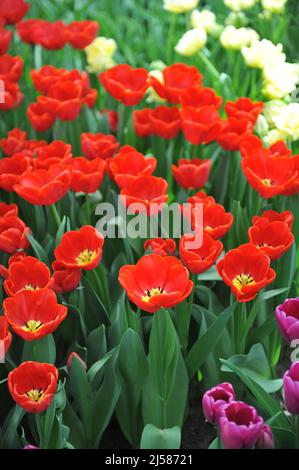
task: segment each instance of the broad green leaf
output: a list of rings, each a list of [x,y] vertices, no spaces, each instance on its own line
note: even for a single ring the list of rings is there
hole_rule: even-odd
[[[181,429],[177,426],[166,429],[160,429],[155,426],[151,424],[147,424],[144,429],[142,434],[140,446],[141,449],[179,449],[181,440]]]

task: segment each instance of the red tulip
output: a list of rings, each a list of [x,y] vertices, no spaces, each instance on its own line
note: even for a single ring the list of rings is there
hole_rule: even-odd
[[[111,133],[112,132],[117,132],[118,128],[119,119],[118,112],[114,110],[108,109],[102,109],[100,112],[100,116],[102,117],[106,115],[107,115],[109,125]]]
[[[62,49],[65,45],[68,40],[68,33],[67,28],[64,23],[60,20],[53,22],[42,20],[44,22],[37,26],[35,42],[40,45],[44,48],[49,50],[53,50]]]
[[[15,204],[7,204],[3,202],[0,202],[0,218],[7,216],[18,216],[18,206]]]
[[[254,124],[261,113],[264,107],[264,102],[253,102],[250,98],[242,97],[234,102],[232,101],[228,101],[225,106],[225,110],[228,116],[236,119],[241,120],[245,119],[250,121]]]
[[[84,21],[75,21],[70,24],[67,28],[68,34],[68,39],[71,45],[75,48],[79,49],[83,49],[89,45],[97,36],[99,29],[99,24],[95,21],[86,20]]]
[[[202,245],[197,247],[192,247],[196,239],[194,234],[186,234],[181,238],[179,252],[180,250],[180,258],[187,268],[194,274],[199,274],[211,268],[216,261],[220,255],[223,249],[223,244],[219,240],[215,240],[208,234],[204,233],[203,238]]]
[[[218,239],[223,237],[231,227],[233,223],[233,215],[230,213],[225,211],[225,209],[222,205],[218,204],[203,204],[203,230],[215,239]],[[194,226],[196,227],[199,221],[197,221],[195,217]]]
[[[264,148],[262,140],[258,137],[254,135],[246,135],[242,140],[240,146],[240,150],[242,157],[247,157],[253,154],[262,156],[264,155],[270,157],[284,156],[287,157],[291,156],[291,150],[286,146],[285,142],[281,141],[277,142],[266,149]]]
[[[205,106],[213,106],[217,109],[221,108],[222,103],[222,99],[220,96],[216,95],[215,91],[211,88],[194,87],[186,90],[185,92],[181,94],[180,101],[182,107],[190,107],[201,108]]]
[[[145,175],[152,175],[155,169],[157,164],[157,160],[153,157],[145,157],[134,149],[129,147],[128,151],[124,151],[124,147],[122,147],[114,158],[110,159],[108,165],[108,169],[110,177],[112,177],[121,189],[128,187],[135,177]]]
[[[40,19],[28,19],[18,23],[16,28],[19,35],[23,42],[30,44],[37,44],[40,36],[42,34],[42,30],[48,26],[48,22],[44,20]]]
[[[70,292],[76,289],[80,282],[81,278],[81,269],[76,268],[76,269],[66,267],[64,264],[57,261],[54,261],[52,264],[53,273],[52,277],[51,288],[57,293],[62,294],[65,292]]]
[[[35,87],[39,92],[43,94],[47,94],[50,87],[60,81],[80,81],[84,80],[84,72],[81,73],[77,70],[68,70],[64,68],[57,69],[57,68],[51,65],[44,65],[38,70],[31,70],[30,73],[31,79]]]
[[[208,179],[210,173],[211,165],[211,161],[209,160],[194,159],[190,160],[186,159],[179,159],[178,166],[174,165],[171,166],[172,172],[177,183],[181,186],[186,189],[198,189],[203,187],[206,183]]]
[[[270,222],[278,221],[286,223],[290,230],[292,230],[293,223],[294,219],[294,215],[289,211],[285,211],[281,213],[279,213],[273,210],[268,210],[263,212],[261,216],[253,216],[252,221],[253,225],[261,219],[264,218],[268,220]]]
[[[53,165],[57,165],[61,163],[66,164],[72,163],[72,149],[71,145],[59,140],[55,140],[48,144],[43,146],[36,149],[34,162],[37,169],[49,169]]]
[[[122,103],[127,106],[133,106],[139,103],[142,99],[149,85],[148,80],[148,73],[146,69],[142,68],[134,68],[127,64],[121,64],[113,67],[106,71],[101,73],[99,77],[102,84],[109,94]]]
[[[11,297],[6,298],[3,303],[4,313],[14,332],[26,341],[34,341],[54,332],[66,317],[67,313],[67,307],[57,303],[56,295],[52,289],[41,289],[39,290],[23,290]]]
[[[100,186],[103,180],[105,172],[106,166],[106,162],[100,158],[89,160],[83,157],[77,157],[72,160],[72,167],[73,169],[71,183],[71,189],[76,192],[82,192],[86,194],[90,193],[94,193]]]
[[[51,111],[46,103],[39,102],[37,103],[31,103],[27,109],[27,116],[29,121],[31,125],[35,130],[39,132],[43,132],[51,128],[55,120],[55,114]]]
[[[167,139],[172,139],[177,135],[181,128],[181,119],[179,109],[175,107],[170,108],[170,107],[160,105],[152,111],[150,118],[151,118],[152,128],[154,134],[162,138]]]
[[[48,170],[38,169],[26,174],[20,178],[18,183],[14,187],[14,191],[21,197],[32,204],[41,205],[51,205],[58,201],[63,197],[64,197],[70,187],[71,175],[70,167],[66,165],[61,164],[51,166]]]
[[[282,194],[286,196],[288,196],[295,195],[299,193],[299,154],[293,156],[292,160],[294,164],[295,172],[296,176],[293,180],[292,182],[287,185],[285,190],[283,190]]]
[[[2,27],[1,26],[1,21],[0,24],[0,55],[6,54],[9,48],[10,43],[12,38],[12,31],[6,30]]]
[[[23,0],[1,0],[0,7],[0,19],[3,18],[6,24],[14,24],[20,21],[26,14],[30,6],[28,3]]]
[[[22,220],[15,216],[9,216],[0,218],[0,249],[6,253],[13,253],[19,250],[26,250],[29,246],[29,242],[26,236],[28,234],[30,234],[30,230],[25,224]]]
[[[149,249],[150,248],[152,253],[155,254],[162,256],[174,255],[174,254],[176,250],[176,244],[174,240],[170,238],[171,239],[166,239],[157,237],[152,239],[147,240],[144,244],[144,249],[145,251]]]
[[[225,283],[229,286],[239,302],[247,302],[255,298],[259,291],[274,281],[276,274],[274,270],[270,268],[270,258],[259,250],[257,247],[249,243],[247,243],[229,251],[222,260],[218,262],[217,267],[218,273],[223,279]]]
[[[291,247],[294,241],[294,237],[288,226],[284,222],[278,221],[274,221],[272,222],[263,217],[254,223],[254,225],[248,229],[248,237],[250,242],[254,245],[262,252],[269,256],[270,260],[276,260],[285,254]]]
[[[7,132],[7,137],[5,138],[0,139],[0,146],[4,154],[8,156],[12,156],[13,154],[18,152],[22,150],[25,146],[27,141],[27,133],[18,128],[16,128]]]
[[[0,110],[5,111],[16,108],[18,108],[22,101],[24,97],[23,93],[21,93],[19,86],[19,85],[13,82],[8,81],[4,81],[4,95],[3,102],[0,102]]]
[[[230,151],[235,151],[239,150],[243,138],[251,134],[253,130],[253,126],[252,122],[246,119],[229,118],[229,119],[223,122],[223,127],[221,132],[217,139],[217,141],[221,147],[225,150]]]
[[[61,263],[67,268],[76,269],[91,270],[97,267],[101,260],[104,241],[103,236],[93,227],[87,225],[76,231],[69,231],[63,235],[59,246],[55,248],[54,255],[56,260]]]
[[[83,155],[90,160],[96,158],[100,158],[105,160],[112,157],[116,151],[119,145],[116,139],[113,135],[107,135],[100,133],[81,133],[81,144]]]
[[[0,275],[4,278],[2,279],[6,279],[8,278],[8,274],[9,268],[13,263],[21,260],[26,256],[26,252],[24,251],[19,251],[9,257],[8,262],[8,268],[7,268],[3,265],[0,264]]]
[[[250,185],[264,198],[271,198],[279,194],[282,194],[291,184],[296,179],[297,173],[295,166],[294,159],[289,157],[269,157],[266,155],[263,156],[252,153],[249,157],[243,158],[241,164],[245,175]]]
[[[134,265],[126,265],[121,267],[118,278],[121,285],[126,291],[130,300],[140,308],[146,312],[153,313],[163,307],[167,308],[172,307],[182,302],[191,293],[193,286],[193,282],[189,279],[189,275],[188,271],[177,258],[170,256],[161,256],[154,254],[144,256]]]
[[[201,86],[202,82],[202,76],[195,66],[191,66],[181,63],[176,63],[163,69],[163,82],[161,83],[158,79],[153,76],[150,76],[150,83],[158,94],[162,98],[173,104],[178,104],[183,93],[192,88]]]
[[[0,316],[0,362],[3,362],[6,353],[7,353],[10,346],[12,340],[12,336],[8,329],[9,327],[8,323],[5,317],[4,316]]]
[[[168,198],[167,191],[168,185],[165,179],[147,175],[143,175],[135,178],[126,188],[121,190],[120,194],[123,204],[128,208],[131,213],[145,213],[148,215],[155,215],[163,209]]]
[[[152,135],[153,133],[152,119],[151,118],[153,110],[150,108],[145,108],[141,110],[134,110],[133,113],[133,122],[135,131],[139,138],[140,137],[146,137]]]
[[[10,394],[16,403],[30,413],[40,413],[46,410],[50,405],[56,392],[59,375],[58,369],[53,364],[42,363],[29,361],[23,363],[8,374],[8,386]]]
[[[27,174],[33,167],[33,163],[31,159],[23,152],[14,154],[12,157],[7,157],[0,160],[0,188],[5,190],[9,192],[13,191],[14,186],[19,182],[20,178]]]
[[[23,59],[19,56],[13,56],[5,54],[6,55],[0,55],[0,80],[11,82],[18,82],[21,77],[23,69]]]
[[[9,265],[7,276],[3,284],[5,291],[8,296],[13,296],[17,293],[23,290],[32,290],[32,291],[49,287],[51,279],[49,268],[42,262],[35,258],[30,256],[25,256]]]
[[[186,139],[194,145],[207,144],[215,140],[221,131],[222,127],[222,123],[216,108],[213,106],[206,106],[199,109],[192,107],[185,107],[181,109],[182,125],[182,129]]]

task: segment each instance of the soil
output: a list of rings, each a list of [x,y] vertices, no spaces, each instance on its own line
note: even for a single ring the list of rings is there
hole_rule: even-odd
[[[201,393],[198,385],[191,385],[189,395],[189,414],[185,424],[182,430],[182,436],[181,449],[207,449],[215,436],[215,432],[212,426],[206,423],[202,412],[201,401]],[[123,435],[116,420],[112,420],[112,421],[106,430],[102,438],[100,448],[103,449],[132,449],[132,447]]]

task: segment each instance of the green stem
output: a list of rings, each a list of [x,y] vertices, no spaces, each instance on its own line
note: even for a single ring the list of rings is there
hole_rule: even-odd
[[[53,204],[49,207],[51,207],[52,214],[56,223],[58,229],[60,227],[61,223],[61,219],[58,212],[55,204]]]

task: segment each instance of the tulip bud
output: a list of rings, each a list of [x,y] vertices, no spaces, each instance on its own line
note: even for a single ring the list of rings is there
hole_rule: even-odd
[[[205,418],[212,424],[217,424],[219,416],[219,412],[221,407],[229,403],[235,399],[235,393],[233,387],[230,383],[222,383],[212,388],[206,392],[203,396],[202,401],[202,405]]]
[[[299,362],[294,362],[290,368],[284,375],[283,379],[284,395],[285,405],[287,409],[290,413],[295,415],[299,415]]]
[[[263,427],[259,437],[256,444],[256,448],[261,449],[272,449],[275,447],[274,438],[272,431],[269,425],[265,424]]]
[[[240,401],[236,401],[224,406],[220,408],[219,416],[220,436],[225,449],[250,449],[255,445],[263,428],[264,421],[257,413],[255,408]]]
[[[299,296],[298,298],[290,299],[285,300],[281,305],[277,306],[276,311],[276,317],[280,331],[288,343],[289,343],[293,340],[299,339]]]
[[[76,357],[82,366],[83,369],[86,370],[87,370],[87,366],[86,364],[76,352],[71,352],[67,360],[67,367],[71,372],[72,363],[74,356]]]

